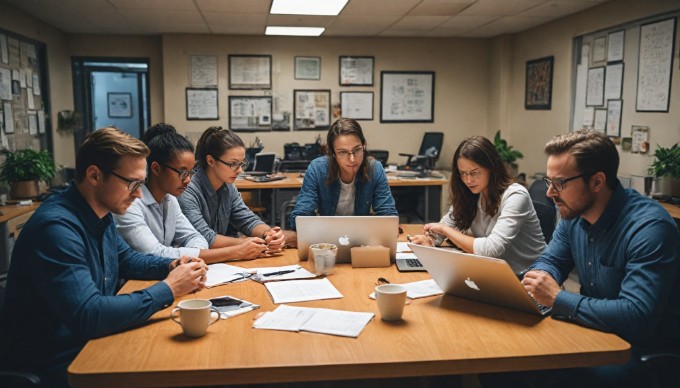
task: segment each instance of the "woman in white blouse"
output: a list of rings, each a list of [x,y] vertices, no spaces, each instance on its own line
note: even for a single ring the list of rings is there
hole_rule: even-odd
[[[142,188],[142,197],[135,200],[124,215],[114,215],[118,232],[131,248],[139,252],[174,258],[185,256],[202,258],[207,264],[233,259],[252,259],[266,254],[267,246],[263,239],[244,239],[240,245],[210,249],[210,245],[204,236],[198,232],[183,213],[176,198],[186,190],[196,172],[195,165],[194,147],[187,138],[177,133],[172,125],[161,123],[148,128],[141,140],[150,148],[150,154],[147,158],[147,179]]]
[[[538,258],[546,246],[538,218],[527,190],[521,185],[514,182],[502,162],[493,144],[483,136],[473,136],[463,141],[456,150],[453,160],[453,170],[450,181],[451,208],[439,223],[431,223],[424,226],[424,234],[411,237],[412,242],[425,245],[438,245],[446,238],[465,252],[506,260],[516,273],[520,273]]]

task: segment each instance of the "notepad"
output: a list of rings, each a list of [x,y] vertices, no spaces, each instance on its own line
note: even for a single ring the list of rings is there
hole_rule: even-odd
[[[216,264],[212,264],[208,266],[209,269],[206,274],[206,287],[209,288],[217,286],[222,284],[246,280],[251,275],[247,270],[243,268],[222,263],[218,263]]]
[[[260,329],[291,331],[303,331],[357,338],[373,317],[374,313],[362,312],[355,312],[318,308],[294,307],[292,306],[282,305],[273,311],[266,313],[253,323],[253,328]]]
[[[265,283],[265,286],[275,304],[299,302],[306,301],[343,298],[343,296],[330,282],[328,279],[321,279],[319,280],[293,280],[282,282],[275,282]]]

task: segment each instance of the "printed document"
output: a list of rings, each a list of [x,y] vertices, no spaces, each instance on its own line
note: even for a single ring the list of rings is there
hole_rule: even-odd
[[[206,274],[207,279],[206,282],[206,287],[209,288],[223,284],[233,282],[246,280],[250,275],[248,271],[243,268],[222,263],[208,265],[209,269]]]
[[[327,278],[317,280],[293,280],[282,282],[274,282],[264,283],[275,304],[288,303],[315,300],[331,299],[342,298],[343,296],[330,282]]]
[[[286,331],[304,331],[350,337],[356,338],[363,330],[370,320],[374,317],[374,313],[360,312],[354,312],[317,308],[295,307],[285,305],[281,305],[275,310],[267,313],[253,323],[253,327],[257,329],[283,330]]]
[[[443,290],[437,285],[433,279],[425,280],[402,284],[407,290],[407,298],[413,299],[443,294]],[[375,299],[375,293],[371,293],[369,296],[371,299]]]
[[[271,267],[265,267],[249,269],[250,271],[254,271],[252,278],[253,280],[264,283],[264,282],[285,280],[314,278],[317,276],[299,265],[287,265],[289,266]]]

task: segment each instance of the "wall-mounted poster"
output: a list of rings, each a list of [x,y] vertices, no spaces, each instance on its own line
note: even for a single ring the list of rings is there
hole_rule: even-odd
[[[131,93],[107,93],[108,109],[108,117],[115,118],[127,118],[132,117],[132,97]]]
[[[620,31],[612,32],[608,34],[607,58],[607,62],[622,61],[624,58],[625,29]]]
[[[605,67],[588,68],[586,95],[586,106],[604,106],[604,91],[605,71]]]
[[[190,55],[190,83],[192,87],[218,87],[218,56],[214,55]]]
[[[416,72],[390,71],[381,71],[381,114],[380,121],[396,123],[417,122],[429,123],[434,122],[434,97],[435,73],[430,71]]]
[[[229,55],[229,89],[272,89],[271,74],[271,55]]]
[[[272,96],[229,96],[229,128],[236,131],[260,131],[264,130],[268,131],[272,129]]]
[[[619,99],[622,97],[622,93],[624,66],[624,62],[619,62],[617,63],[611,63],[607,65],[606,70],[605,76],[604,97],[606,100],[613,99]]]
[[[340,95],[342,117],[355,119],[356,120],[373,120],[373,106],[374,92],[341,92]]]
[[[313,57],[295,56],[295,80],[320,80],[321,62],[321,57]]]
[[[651,112],[668,112],[671,82],[673,52],[675,45],[675,31],[676,17],[640,26],[639,59],[636,110]]]
[[[331,106],[330,95],[330,90],[294,90],[294,130],[326,130],[330,125]]]
[[[606,134],[611,137],[619,137],[620,135],[621,120],[622,104],[622,100],[607,100],[607,105]]]
[[[554,57],[551,56],[532,60],[526,62],[526,75],[525,98],[525,109],[530,110],[551,110],[551,104],[552,82]]]
[[[362,56],[341,56],[339,59],[339,66],[340,70],[339,77],[339,84],[342,86],[373,86],[374,62],[374,57]]]
[[[218,90],[213,88],[207,88],[203,89],[199,88],[186,88],[186,116],[187,120],[219,120],[218,101]]]

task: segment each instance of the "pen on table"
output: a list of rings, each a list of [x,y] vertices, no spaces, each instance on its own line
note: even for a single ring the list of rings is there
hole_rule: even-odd
[[[266,277],[268,276],[281,275],[291,273],[297,271],[294,269],[292,270],[286,270],[274,272],[263,274],[261,275]]]
[[[406,238],[408,242],[412,242],[412,238],[410,234],[407,234]]]

